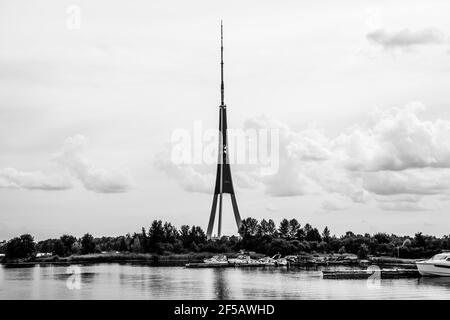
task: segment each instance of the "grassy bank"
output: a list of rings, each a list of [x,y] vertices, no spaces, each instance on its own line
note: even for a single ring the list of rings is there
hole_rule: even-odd
[[[47,257],[32,257],[25,259],[6,260],[0,261],[3,264],[11,266],[21,266],[37,264],[81,264],[104,263],[142,263],[154,266],[181,266],[191,262],[202,262],[204,258],[209,258],[218,253],[202,252],[204,253],[191,252],[178,254],[172,253],[166,253],[161,255],[148,253],[109,252],[108,252],[104,253],[98,253],[79,255],[80,254],[64,257],[60,257],[56,255]],[[406,266],[415,267],[415,259],[402,259],[390,257],[370,257],[366,260],[346,260],[339,259],[336,261],[319,259],[325,257],[330,258],[330,256],[337,257],[341,255],[337,254],[332,255],[326,254],[302,254],[303,260],[295,265],[326,265],[336,263],[352,265],[365,265],[368,263],[383,266]],[[224,253],[229,258],[235,258],[239,253],[233,252]],[[255,259],[263,258],[263,254],[252,254],[251,257]]]
[[[55,264],[97,263],[133,262],[147,263],[151,265],[165,265],[170,266],[183,265],[190,262],[201,262],[204,258],[209,258],[217,254],[206,252],[200,253],[192,252],[179,254],[169,253],[161,255],[146,253],[130,253],[124,252],[122,253],[108,252],[106,253],[99,253],[80,255],[73,255],[66,257],[53,256],[47,257],[33,257],[25,259],[21,259],[7,260],[5,259],[0,263],[12,265],[20,265],[44,263]],[[236,257],[238,254],[234,252],[226,253],[224,254],[228,257]],[[253,258],[261,258],[263,255],[256,254]]]

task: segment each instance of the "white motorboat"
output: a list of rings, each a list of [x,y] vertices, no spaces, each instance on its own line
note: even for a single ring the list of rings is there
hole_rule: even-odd
[[[218,255],[214,256],[212,258],[204,259],[204,263],[207,264],[228,264],[228,261],[226,256],[224,255]]]
[[[450,276],[450,252],[443,252],[432,257],[431,259],[418,261],[416,263],[419,273],[423,276]]]
[[[275,261],[275,265],[278,266],[287,266],[288,264],[288,260],[286,258],[282,258],[281,255],[282,254],[277,253],[279,254],[274,255],[271,259]]]
[[[277,261],[269,257],[265,257],[260,259],[259,258],[258,262],[263,265],[268,266],[275,266],[276,262]]]

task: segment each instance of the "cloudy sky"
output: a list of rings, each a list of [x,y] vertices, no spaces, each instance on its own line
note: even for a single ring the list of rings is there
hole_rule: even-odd
[[[70,233],[79,236],[86,232],[96,235],[116,235],[137,231],[155,219],[169,220],[178,226],[185,224],[206,226],[210,210],[215,169],[214,165],[180,165],[170,161],[171,137],[179,129],[192,131],[196,123],[201,123],[204,129],[217,127],[219,97],[219,23],[223,18],[225,29],[225,74],[229,127],[239,129],[279,129],[279,169],[275,175],[261,176],[255,168],[237,165],[232,168],[239,207],[243,217],[272,218],[277,222],[282,218],[296,218],[303,224],[308,222],[322,228],[327,225],[338,235],[350,230],[360,233],[388,232],[413,235],[417,231],[438,235],[449,234],[450,214],[450,97],[449,92],[450,60],[450,3],[446,1],[283,1],[221,1],[12,1],[0,0],[0,241],[29,231],[39,239]],[[224,210],[224,230],[228,235],[235,232],[230,203],[226,200]]]

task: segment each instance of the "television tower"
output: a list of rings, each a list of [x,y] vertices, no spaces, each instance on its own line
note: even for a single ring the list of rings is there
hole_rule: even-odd
[[[222,210],[223,194],[226,193],[230,194],[234,215],[238,230],[241,224],[241,219],[238,208],[232,181],[231,173],[228,154],[227,137],[227,125],[226,106],[224,102],[224,73],[223,50],[223,25],[221,20],[221,102],[219,109],[219,133],[218,160],[216,180],[212,206],[210,217],[207,230],[207,238],[211,239],[215,219],[218,197],[219,199],[218,230],[217,235],[220,238],[222,234]]]

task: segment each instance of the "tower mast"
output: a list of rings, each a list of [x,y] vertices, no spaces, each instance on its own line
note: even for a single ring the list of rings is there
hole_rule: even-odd
[[[226,136],[226,125],[224,129],[224,116],[227,117],[224,113],[225,106],[224,101],[224,88],[223,65],[223,23],[221,19],[221,102],[220,109],[219,140],[219,162],[220,178],[219,203],[218,229],[218,238],[221,238],[222,222],[223,184],[223,164],[226,163],[227,158],[223,156],[226,149],[226,145],[227,141]]]
[[[223,68],[224,64],[223,59],[223,24],[221,19],[221,106],[224,106],[224,85]]]
[[[221,20],[221,100],[221,104],[219,108],[219,137],[218,160],[216,181],[211,212],[207,230],[207,238],[211,239],[217,207],[217,201],[219,198],[218,230],[217,236],[220,238],[222,234],[222,207],[223,193],[227,193],[230,194],[234,215],[238,230],[241,224],[241,220],[233,187],[230,167],[228,155],[227,140],[227,125],[226,106],[224,102],[224,78],[223,45],[223,24]]]

